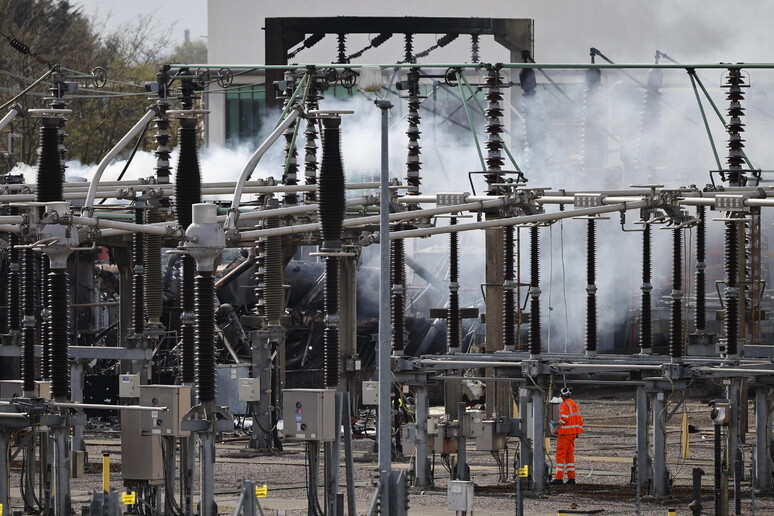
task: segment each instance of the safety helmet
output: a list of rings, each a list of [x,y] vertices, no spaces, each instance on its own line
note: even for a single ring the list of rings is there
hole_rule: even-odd
[[[567,387],[563,387],[560,392],[560,396],[565,397],[570,397],[572,393],[571,389]]]

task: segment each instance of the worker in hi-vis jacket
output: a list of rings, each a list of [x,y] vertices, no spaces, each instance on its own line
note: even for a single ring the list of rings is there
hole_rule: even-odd
[[[576,437],[583,433],[583,420],[577,403],[571,399],[571,389],[565,387],[560,390],[562,401],[559,410],[559,420],[550,422],[557,437],[556,454],[556,473],[551,485],[560,485],[564,483],[564,476],[567,475],[567,484],[576,484],[576,474],[574,453]]]

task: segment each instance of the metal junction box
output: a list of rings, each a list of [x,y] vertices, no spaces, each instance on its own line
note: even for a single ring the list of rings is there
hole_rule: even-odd
[[[123,374],[119,376],[119,384],[118,389],[120,398],[140,398],[140,374]]]
[[[472,481],[463,481],[456,480],[448,482],[447,497],[447,509],[458,512],[461,511],[470,513],[473,511],[474,487]]]
[[[260,387],[260,378],[239,378],[239,400],[242,402],[255,402],[260,401],[261,392]]]
[[[142,385],[140,389],[140,404],[144,406],[167,407],[168,411],[143,411],[141,415],[140,432],[145,435],[157,435],[173,437],[188,436],[191,432],[181,431],[181,418],[191,409],[191,386],[166,385]]]
[[[496,422],[493,420],[486,420],[482,422],[482,434],[476,437],[476,450],[481,451],[498,451],[504,449],[506,445],[507,438],[506,434],[496,432]]]
[[[4,399],[8,399],[16,397],[21,397],[23,394],[23,380],[0,380],[0,398]]]
[[[290,389],[283,391],[283,413],[286,438],[293,440],[316,441],[334,441],[335,429],[335,391],[324,389]]]
[[[483,433],[483,422],[485,418],[485,413],[482,411],[469,411],[464,413],[463,422],[463,431],[466,438],[477,438]]]
[[[362,381],[362,400],[361,402],[363,406],[378,406],[378,402],[379,384],[377,381]]]

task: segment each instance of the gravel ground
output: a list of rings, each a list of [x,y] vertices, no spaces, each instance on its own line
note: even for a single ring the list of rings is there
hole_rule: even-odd
[[[559,511],[572,509],[581,514],[600,509],[607,515],[637,515],[636,491],[629,482],[635,443],[634,409],[631,395],[619,394],[577,399],[585,417],[585,434],[576,442],[576,461],[578,472],[578,486],[553,486],[550,491],[541,494],[525,493],[524,515],[556,515]],[[283,452],[276,455],[256,454],[246,449],[246,443],[237,441],[218,444],[215,470],[217,499],[221,513],[231,513],[237,501],[242,478],[268,484],[270,495],[261,502],[267,514],[306,515],[306,479],[305,454],[300,443],[288,443]],[[704,514],[713,514],[713,465],[712,428],[706,406],[695,399],[684,403],[689,423],[699,430],[690,434],[689,459],[681,459],[681,408],[667,424],[668,438],[668,467],[673,479],[672,497],[659,501],[643,495],[640,511],[641,515],[667,515],[667,508],[675,508],[678,515],[691,513],[687,506],[691,500],[691,475],[693,467],[701,467],[708,475],[704,477],[703,492]],[[515,514],[514,484],[499,482],[499,471],[491,455],[486,452],[477,452],[472,445],[467,454],[476,491],[474,514],[481,516]],[[110,450],[113,463],[113,486],[121,488],[119,433],[103,429],[86,432],[89,463],[85,477],[71,480],[75,510],[88,501],[90,491],[101,486],[101,456],[103,450]],[[374,441],[361,437],[353,442],[355,461],[355,486],[358,514],[366,514],[374,491],[373,480],[376,464],[371,448]],[[454,514],[446,509],[446,491],[449,474],[437,456],[435,464],[435,487],[421,491],[412,489],[409,502],[411,515]],[[757,514],[774,514],[774,498],[762,493],[755,493],[755,510]],[[19,465],[11,470],[12,504],[16,510],[19,506]],[[741,492],[743,514],[753,514],[749,481],[744,481]],[[750,449],[745,447],[745,470],[749,473]],[[409,462],[395,461],[395,469],[409,469]],[[516,442],[509,441],[511,463]],[[747,442],[754,442],[754,436],[748,433]],[[750,409],[750,429],[754,428]]]

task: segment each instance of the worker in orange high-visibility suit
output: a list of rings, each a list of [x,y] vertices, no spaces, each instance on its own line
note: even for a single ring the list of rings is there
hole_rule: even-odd
[[[583,433],[583,420],[577,403],[571,399],[571,389],[566,387],[560,390],[562,401],[559,411],[559,422],[550,422],[557,434],[556,459],[556,473],[551,485],[560,485],[564,483],[564,476],[567,475],[567,484],[576,484],[575,458],[574,454],[576,437]]]

